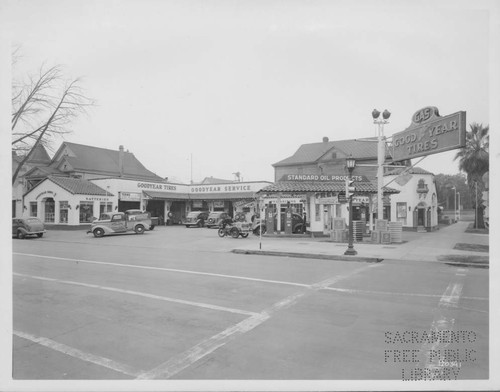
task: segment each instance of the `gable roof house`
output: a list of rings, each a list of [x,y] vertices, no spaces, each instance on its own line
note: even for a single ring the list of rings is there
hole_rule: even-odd
[[[15,182],[12,187],[12,217],[20,216],[22,213],[22,197],[28,185],[26,179],[26,175],[32,170],[37,167],[43,168],[48,166],[51,162],[51,159],[43,145],[39,144],[34,150],[31,156],[23,165],[19,172]],[[20,155],[14,150],[12,150],[12,175],[13,175],[25,157],[24,155]]]
[[[163,178],[148,170],[133,154],[126,150],[120,145],[118,150],[113,150],[67,142],[63,142],[52,160],[51,167],[55,168],[61,173],[72,176],[76,176],[85,179],[92,179],[112,177],[116,177],[133,180],[143,180],[164,182]]]
[[[51,160],[45,150],[36,151],[22,176],[22,180],[15,196],[16,206],[13,199],[13,216],[22,215],[27,208],[26,203],[22,206],[17,206],[32,189],[37,188],[46,180],[49,182],[41,187],[54,186],[75,195],[83,195],[92,194],[93,196],[110,195],[109,193],[91,181],[101,179],[117,179],[165,183],[164,179],[149,170],[131,153],[120,146],[118,150],[112,150],[68,142],[63,142]],[[13,163],[20,158],[13,155]]]
[[[291,156],[273,164],[275,171],[275,181],[279,181],[286,173],[309,174],[346,174],[338,168],[344,168],[346,158],[350,156],[356,159],[357,164],[377,164],[377,139],[371,138],[354,139],[335,141],[331,141],[325,136],[322,142],[305,144],[301,145],[297,151]],[[377,167],[366,167],[362,169],[364,174],[371,179],[375,179]],[[391,156],[387,150],[385,160],[388,165],[391,161]]]

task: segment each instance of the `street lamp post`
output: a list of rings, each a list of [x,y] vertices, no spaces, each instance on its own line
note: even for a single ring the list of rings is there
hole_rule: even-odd
[[[378,166],[377,173],[377,219],[383,219],[383,190],[382,192],[383,184],[383,167],[385,159],[385,138],[383,133],[384,131],[384,125],[388,123],[388,119],[390,118],[391,114],[386,108],[382,114],[382,119],[379,119],[381,113],[375,108],[372,112],[374,123],[378,125],[378,145],[377,162]]]
[[[452,188],[454,191],[454,211],[455,223],[457,220],[457,193],[456,188],[454,185]]]
[[[457,192],[458,196],[458,209],[457,207],[458,213],[458,220],[462,219],[461,218],[461,213],[460,209],[461,203],[460,192]]]
[[[348,202],[349,214],[349,222],[348,237],[349,235],[348,242],[348,249],[344,253],[344,255],[356,255],[357,251],[354,250],[353,243],[353,223],[352,214],[353,216],[352,209],[352,199],[353,195],[350,193]],[[349,183],[353,182],[352,181],[352,173],[356,165],[355,159],[351,157],[346,159],[346,164],[349,174]]]

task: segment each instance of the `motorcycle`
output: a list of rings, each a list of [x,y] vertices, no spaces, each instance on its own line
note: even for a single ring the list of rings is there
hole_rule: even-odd
[[[226,221],[221,224],[221,226],[218,230],[219,237],[223,237],[230,236],[233,238],[237,238],[240,236],[243,238],[247,238],[249,234],[247,226],[250,224],[245,225],[240,222],[230,222]]]

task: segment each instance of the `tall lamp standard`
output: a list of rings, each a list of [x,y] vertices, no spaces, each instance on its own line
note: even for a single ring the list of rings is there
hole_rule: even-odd
[[[349,213],[349,222],[348,237],[349,235],[348,242],[348,247],[344,254],[345,255],[356,255],[357,251],[354,250],[353,243],[353,223],[352,214],[353,216],[352,209],[352,194],[350,194],[348,203]],[[348,170],[349,174],[349,184],[352,183],[352,173],[356,165],[355,159],[351,157],[346,159],[346,166]],[[346,189],[346,193],[349,191]]]
[[[377,156],[378,160],[377,181],[377,219],[383,219],[383,200],[382,202],[383,194],[383,167],[385,159],[385,138],[383,133],[384,125],[388,123],[388,119],[390,118],[391,114],[386,108],[382,114],[382,119],[379,119],[381,113],[375,108],[372,112],[374,123],[378,125],[378,151]]]
[[[457,193],[456,188],[454,185],[452,188],[454,191],[454,217],[455,223],[457,220]]]

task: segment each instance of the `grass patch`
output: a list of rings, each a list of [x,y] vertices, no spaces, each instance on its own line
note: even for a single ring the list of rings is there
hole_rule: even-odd
[[[489,233],[489,229],[483,228],[485,229],[475,228],[474,227],[474,223],[470,223],[468,227],[465,231],[467,233],[481,234],[485,234],[488,235]]]
[[[462,243],[456,243],[453,249],[466,251],[485,252],[489,252],[489,246],[487,245],[474,244]]]
[[[489,264],[489,256],[467,255],[444,255],[438,257],[438,260],[443,261],[451,262],[466,263],[468,263]]]

